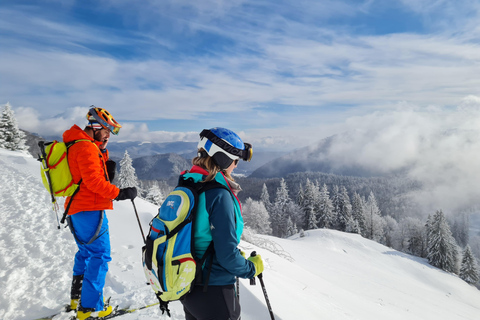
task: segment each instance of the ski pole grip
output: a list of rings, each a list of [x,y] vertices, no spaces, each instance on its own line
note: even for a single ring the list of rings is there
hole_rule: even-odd
[[[250,285],[256,285],[256,281],[254,276],[253,278],[250,279]],[[256,256],[256,251],[252,251],[254,252],[251,252],[250,257],[252,257]]]

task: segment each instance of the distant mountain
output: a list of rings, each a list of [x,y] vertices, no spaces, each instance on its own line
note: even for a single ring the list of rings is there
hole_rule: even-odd
[[[253,171],[249,177],[256,178],[278,178],[287,176],[289,174],[299,172],[318,172],[357,177],[367,177],[382,176],[386,173],[371,167],[367,168],[359,164],[355,163],[355,159],[351,159],[340,164],[333,160],[329,155],[330,150],[335,147],[337,142],[341,139],[345,139],[345,136],[334,135],[321,140],[318,144],[298,149],[281,157],[272,160]],[[396,172],[388,172],[391,174]]]
[[[170,158],[169,156],[163,157],[157,157],[161,155],[176,154],[182,157],[188,164],[189,169],[191,161],[196,155],[197,142],[187,142],[177,141],[179,142],[157,143],[127,142],[109,142],[108,147],[109,153],[111,158],[118,162],[123,156],[126,149],[132,159],[142,158],[142,161],[132,161],[137,173],[143,170],[142,166],[147,163],[155,163],[162,159]],[[262,151],[254,150],[252,161],[248,162],[240,161],[235,172],[238,175],[248,176],[259,167],[284,154],[280,152]],[[168,172],[176,171],[174,167],[167,169],[164,165],[162,169]],[[151,156],[153,159],[146,159]]]
[[[168,178],[173,173],[182,171],[190,168],[191,161],[196,155],[196,150],[197,142],[186,142],[182,141],[159,143],[134,141],[124,142],[116,142],[113,140],[109,142],[108,147],[110,158],[118,163],[123,157],[126,149],[133,160],[133,165],[140,179],[147,179],[151,180]],[[248,162],[240,161],[234,174],[248,176],[258,168],[279,157],[283,154],[282,152],[260,151],[254,149],[252,161]],[[41,137],[36,134],[23,130],[26,135],[27,145],[31,154],[36,157],[39,152],[38,141],[51,141],[55,139],[61,141],[61,137]],[[179,171],[178,168],[183,168]]]
[[[156,143],[150,142],[143,142],[137,141],[121,142],[109,141],[108,148],[110,156],[117,158],[123,158],[126,149],[127,150],[131,158],[135,158],[153,155],[175,153],[180,155],[184,154],[189,153],[196,150],[197,142],[185,142],[181,141],[173,142]]]
[[[173,176],[177,176],[181,172],[190,168],[190,163],[179,155],[174,153],[169,153],[167,154],[162,154],[146,156],[133,159],[132,165],[135,169],[138,178],[142,180],[150,180],[167,179]]]

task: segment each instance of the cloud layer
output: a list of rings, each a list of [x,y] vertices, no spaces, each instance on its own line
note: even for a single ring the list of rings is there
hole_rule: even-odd
[[[478,28],[479,2],[427,1],[296,1],[259,1],[247,0],[225,1],[145,1],[140,7],[130,0],[103,1],[94,8],[79,5],[77,1],[53,0],[43,7],[21,2],[4,2],[0,7],[0,34],[3,40],[0,55],[0,102],[10,102],[19,115],[25,115],[25,121],[19,120],[34,131],[45,134],[35,122],[57,124],[48,127],[52,134],[64,130],[78,116],[63,115],[64,124],[60,124],[58,114],[82,106],[78,120],[91,104],[107,108],[120,121],[126,124],[122,139],[189,139],[204,128],[222,126],[241,132],[246,139],[260,146],[290,149],[315,142],[348,127],[348,119],[413,105],[420,109],[435,106],[440,108],[458,105],[468,95],[480,96]],[[389,24],[388,19],[399,16],[394,25]],[[96,19],[84,18],[95,12]]]

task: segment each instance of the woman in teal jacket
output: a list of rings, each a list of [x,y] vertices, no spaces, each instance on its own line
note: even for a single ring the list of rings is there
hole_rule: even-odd
[[[211,259],[208,258],[203,271],[203,281],[195,286],[192,291],[181,301],[184,308],[186,320],[200,320],[204,319],[233,320],[240,319],[240,305],[234,285],[237,277],[246,278],[252,278],[263,272],[263,263],[260,255],[246,259],[237,247],[243,230],[243,219],[241,213],[241,204],[236,195],[242,189],[234,180],[231,175],[239,160],[250,161],[252,154],[252,146],[243,142],[233,131],[223,128],[213,128],[201,132],[197,156],[193,160],[193,167],[185,176],[190,177],[197,181],[216,181],[226,187],[210,189],[200,195],[195,228],[195,249],[197,256],[202,257],[209,245],[213,241],[213,251]]]

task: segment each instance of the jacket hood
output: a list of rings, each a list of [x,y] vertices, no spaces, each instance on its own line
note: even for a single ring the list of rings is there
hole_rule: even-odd
[[[63,134],[63,140],[64,142],[68,142],[81,139],[85,139],[93,141],[93,139],[83,130],[78,126],[77,125],[73,125],[70,129],[66,130]]]
[[[98,146],[102,143],[98,141],[96,141],[92,138],[82,129],[78,126],[77,125],[73,125],[70,129],[66,130],[63,134],[63,142],[67,143],[76,140],[85,139],[91,141],[95,141],[93,142]]]

